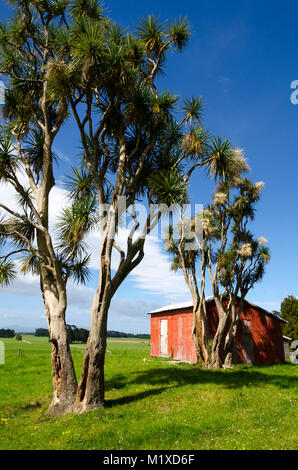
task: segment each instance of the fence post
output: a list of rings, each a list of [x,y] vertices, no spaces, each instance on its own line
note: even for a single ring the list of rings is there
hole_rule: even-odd
[[[3,341],[0,341],[0,365],[3,364],[5,364],[5,346]]]

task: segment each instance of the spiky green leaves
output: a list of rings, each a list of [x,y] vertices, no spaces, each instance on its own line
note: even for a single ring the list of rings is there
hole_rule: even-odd
[[[202,217],[203,228],[204,236],[206,240],[218,239],[220,235],[220,230],[218,222],[216,215],[217,215],[213,209],[212,206],[208,206],[203,212]]]
[[[47,82],[47,96],[49,101],[53,103],[56,101],[60,102],[66,99],[70,94],[71,89],[75,86],[76,82],[76,76],[75,71],[72,65],[59,60],[51,60],[48,64],[46,68],[46,74],[45,78]]]
[[[172,113],[174,109],[176,103],[179,97],[173,95],[168,91],[163,92],[159,95],[154,95],[152,98],[152,115],[154,118],[157,125],[163,123],[169,122]]]
[[[182,204],[186,202],[187,196],[187,186],[183,180],[183,176],[179,172],[175,170],[171,171],[167,170],[161,171],[154,171],[148,179],[150,189],[151,193],[154,198],[156,203],[162,203],[168,206]]]
[[[161,22],[159,18],[154,17],[154,15],[149,15],[142,19],[137,29],[137,35],[142,41],[148,54],[156,58],[162,54],[172,45],[178,49],[181,52],[188,42],[191,34],[190,24],[187,18],[179,18],[171,21],[168,27],[167,21]]]
[[[98,219],[95,213],[96,204],[95,200],[90,197],[88,197],[82,200],[74,200],[70,207],[65,208],[59,218],[56,228],[59,241],[58,247],[63,256],[67,256],[72,255],[72,257],[85,251],[84,238],[90,231],[94,229]]]
[[[202,101],[202,97],[192,97],[187,99],[183,100],[183,105],[182,103],[181,109],[183,113],[183,121],[185,121],[187,125],[188,124],[192,124],[192,120],[196,124],[200,122],[202,118],[202,114],[205,107]]]
[[[91,175],[83,168],[72,167],[72,176],[68,176],[65,185],[68,191],[68,195],[70,199],[83,201],[84,200],[89,199],[95,195],[95,190],[93,181]],[[93,209],[91,205],[89,207]]]
[[[44,134],[38,130],[38,131],[31,133],[28,137],[25,142],[24,150],[24,154],[32,171],[36,176],[38,181],[39,175],[42,170],[44,159]],[[52,158],[53,162],[58,162],[58,156],[52,151]]]
[[[182,141],[182,145],[184,152],[188,155],[193,156],[197,158],[201,158],[205,155],[209,148],[209,141],[210,137],[209,132],[205,130],[203,126],[195,128],[191,128],[189,132],[186,132],[184,136]]]
[[[91,61],[93,65],[101,61],[101,59],[103,52],[103,28],[102,23],[91,20],[87,20],[79,19],[72,29],[71,35],[71,39],[73,42],[73,47],[72,51],[75,59],[80,62],[85,64],[86,61]]]
[[[191,27],[188,19],[180,17],[172,21],[166,31],[166,35],[169,39],[177,48],[180,52],[184,49],[188,42],[190,38],[191,34]]]
[[[271,258],[270,250],[269,247],[263,246],[262,245],[259,249],[258,254],[261,260],[264,264],[268,264]]]
[[[241,149],[234,148],[229,140],[224,140],[220,137],[213,137],[211,140],[207,154],[203,157],[202,163],[210,177],[212,177],[216,180],[222,181],[226,181],[240,177],[245,172],[249,170],[246,160]]]
[[[5,287],[9,286],[12,281],[16,278],[16,270],[14,262],[12,261],[1,262],[1,259],[0,262],[0,285]]]
[[[247,227],[248,222],[254,218],[255,210],[255,204],[259,196],[259,185],[254,185],[249,179],[240,179],[238,184],[221,183],[214,197],[214,206],[209,208],[217,224],[219,233],[218,238],[220,245],[218,249],[217,260],[220,276],[220,281],[223,287],[229,292],[240,292],[245,295],[253,287],[255,283],[261,280],[264,274],[265,266],[270,261],[270,255],[269,248],[265,246],[267,240],[263,238],[257,240]]]
[[[154,15],[149,15],[145,18],[141,19],[140,23],[137,27],[137,35],[143,42],[147,51],[155,56],[157,56],[164,46],[165,42],[163,36],[165,28],[165,22],[160,22],[159,17],[155,19]]]
[[[136,80],[136,81],[133,87],[131,87],[131,92],[127,98],[125,105],[124,119],[126,124],[132,124],[136,126],[146,126],[146,125],[150,118],[151,108],[151,101],[152,99],[149,87],[140,80]]]
[[[16,152],[12,144],[11,136],[8,132],[2,131],[0,135],[0,179],[8,179],[10,172],[15,172],[18,166],[18,161],[17,157]]]
[[[51,2],[47,2],[46,9],[47,14],[53,19],[58,17],[62,17],[63,18],[65,16],[70,2],[67,0],[52,0]]]
[[[2,115],[5,120],[11,121],[11,125],[14,129],[16,131],[20,133],[25,133],[28,129],[29,124],[33,114],[33,110],[36,110],[36,101],[40,96],[40,90],[38,84],[30,84],[25,82],[17,83],[13,80],[10,80],[9,89],[5,91],[5,102],[2,108]]]
[[[32,243],[35,238],[35,230],[34,226],[29,222],[31,221],[24,219],[21,220],[17,219],[10,219],[10,220],[7,226],[9,230],[10,235],[9,237],[11,242],[17,246],[23,248],[27,248],[28,244],[27,245],[27,240]]]
[[[233,159],[233,149],[232,145],[228,140],[222,141],[221,136],[216,138],[212,138],[211,143],[210,149],[207,156],[203,161],[203,163],[206,168],[208,174],[216,179],[224,179],[229,172]]]
[[[85,19],[88,18],[99,21],[103,18],[103,11],[102,2],[97,0],[74,0],[70,2],[70,13],[73,18],[82,17]]]
[[[86,284],[86,283],[90,278],[90,272],[89,267],[90,259],[90,255],[86,255],[84,256],[78,260],[74,260],[74,262],[69,262],[65,265],[63,269],[66,271],[66,275],[73,279],[73,281],[77,283],[78,284]]]
[[[40,272],[40,263],[39,259],[36,255],[35,253],[29,252],[28,253],[22,256],[20,260],[21,260],[21,267],[20,271],[24,274],[28,273],[29,272],[37,276]]]

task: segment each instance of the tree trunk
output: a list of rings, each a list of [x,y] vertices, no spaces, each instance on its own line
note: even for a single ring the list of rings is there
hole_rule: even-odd
[[[221,368],[223,365],[223,350],[225,338],[225,332],[227,321],[228,315],[225,311],[219,299],[215,298],[215,301],[219,320],[216,333],[214,337],[212,345],[211,362],[212,367],[217,368]]]
[[[42,103],[46,123],[44,135],[42,179],[39,188],[33,187],[37,206],[37,210],[40,218],[40,223],[45,230],[37,230],[37,244],[39,253],[43,255],[40,260],[40,283],[48,325],[50,340],[52,344],[51,361],[53,394],[51,403],[46,413],[54,415],[59,415],[72,411],[73,404],[76,396],[77,388],[77,381],[68,341],[65,318],[67,303],[66,285],[62,277],[62,272],[53,247],[52,239],[48,231],[49,223],[49,198],[50,192],[55,183],[53,175],[52,162],[52,149],[53,137],[51,133],[49,118],[49,111],[46,107],[46,91],[44,91],[43,104]],[[50,266],[53,270],[53,272],[48,271]]]
[[[41,271],[41,288],[45,309],[48,326],[50,340],[52,344],[51,361],[53,394],[51,403],[47,411],[48,414],[55,415],[61,415],[71,412],[76,397],[77,387],[77,381],[72,358],[68,339],[65,319],[66,307],[66,286],[58,292],[54,278],[42,268]]]
[[[209,328],[207,319],[206,314],[206,310],[203,303],[202,298],[197,306],[194,302],[194,310],[193,314],[194,318],[193,338],[196,350],[197,357],[197,361],[203,365],[203,367],[208,367],[210,359],[208,350],[209,334]]]
[[[218,328],[214,337],[212,345],[211,362],[211,366],[215,368],[221,368],[223,363],[222,358],[221,351],[221,347],[224,339],[223,332],[225,322],[223,318],[219,323]]]
[[[202,331],[200,314],[199,309],[194,307],[193,316],[193,332],[192,334],[195,347],[196,351],[197,361],[197,363],[202,364],[204,364],[204,355],[203,344]]]
[[[235,300],[234,300],[231,306],[232,320],[228,331],[225,339],[224,350],[224,368],[232,368],[233,362],[233,352],[236,334],[239,321],[243,308],[243,300],[241,299],[239,303],[237,310]]]
[[[52,401],[47,411],[50,415],[60,415],[72,412],[77,390],[77,382],[73,363],[69,346],[67,335],[66,326],[64,318],[64,312],[56,312],[55,314],[51,313],[50,318],[49,330],[50,334],[50,340],[52,344],[51,362],[52,368],[52,374],[53,394]]]
[[[107,270],[103,261],[99,285],[95,294],[91,310],[91,326],[83,363],[82,373],[79,384],[75,408],[75,413],[81,413],[94,410],[101,408],[105,405],[105,395],[104,372],[108,313],[112,297],[109,278],[109,269]]]
[[[74,411],[80,413],[98,409],[105,405],[105,394],[104,371],[106,347],[106,339],[108,311],[110,304],[111,298],[108,292],[109,289],[103,287],[103,292],[96,293],[91,312],[91,327],[83,362],[82,372],[78,388],[76,403]],[[99,300],[102,298],[102,302]]]
[[[203,350],[204,352],[204,366],[206,367],[210,367],[211,358],[210,355],[210,346],[211,338],[209,326],[208,322],[206,306],[205,299],[201,298],[201,303],[200,307],[201,311],[202,331],[203,344],[204,348]]]

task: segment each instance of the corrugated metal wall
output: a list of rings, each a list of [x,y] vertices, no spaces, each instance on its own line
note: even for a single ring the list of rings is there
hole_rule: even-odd
[[[261,309],[252,306],[248,303],[245,303],[237,331],[233,356],[233,363],[273,364],[285,361],[283,341],[282,323],[275,317],[265,314]],[[167,356],[177,360],[194,363],[196,362],[196,354],[192,336],[193,319],[192,308],[183,309],[151,314],[151,355],[157,357],[161,356],[160,345],[160,324],[162,319],[168,319],[168,335]],[[213,336],[216,330],[218,321],[216,308],[214,301],[207,304],[210,331]]]
[[[193,322],[192,315],[192,309],[187,309],[169,312],[156,313],[151,315],[151,356],[158,357],[161,355],[160,346],[160,324],[162,319],[168,319],[168,357],[172,357],[174,359],[192,363],[196,362],[196,354],[194,344],[192,338],[192,326]]]

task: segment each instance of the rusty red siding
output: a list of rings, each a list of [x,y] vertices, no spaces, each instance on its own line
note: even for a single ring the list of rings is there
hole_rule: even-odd
[[[283,342],[283,337],[282,324],[280,320],[266,312],[261,308],[245,302],[243,310],[241,314],[239,323],[236,334],[233,356],[233,363],[250,363],[259,365],[279,363],[285,361]],[[196,363],[196,354],[192,336],[193,314],[192,307],[165,311],[151,314],[151,356],[160,357],[160,322],[163,318],[168,320],[168,338],[167,357],[171,357],[174,359],[192,363]],[[214,336],[217,327],[218,319],[216,307],[214,300],[207,303],[208,318],[211,335]]]
[[[189,362],[193,363],[196,362],[196,353],[192,337],[193,316],[192,312],[192,308],[185,308],[187,309],[151,314],[151,356],[158,357],[161,355],[160,350],[160,322],[163,318],[168,320],[168,357],[185,362]]]
[[[284,354],[283,341],[282,324],[279,319],[266,313],[260,308],[252,306],[246,302],[243,311],[241,315],[236,338],[235,351],[235,362],[246,362],[246,356],[245,343],[243,340],[245,325],[245,321],[250,324],[249,332],[246,332],[247,336],[250,335],[252,344],[252,363],[261,365],[264,364],[273,364],[283,362],[285,359]]]

